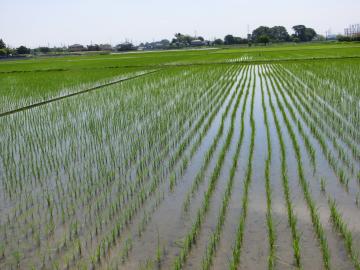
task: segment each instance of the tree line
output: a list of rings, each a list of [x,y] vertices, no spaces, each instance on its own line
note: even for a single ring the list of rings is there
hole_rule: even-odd
[[[7,46],[3,40],[3,39],[0,38],[0,57],[9,56],[18,54],[19,55],[26,54],[30,54],[31,50],[31,49],[24,46],[19,46],[18,48],[14,49]]]
[[[250,36],[246,39],[238,37],[231,35],[225,35],[224,40],[218,39],[215,40],[215,44],[219,45],[222,44],[228,45],[254,43],[261,43],[266,44],[270,42],[274,43],[287,42],[305,42],[312,41],[317,35],[316,31],[312,28],[309,28],[304,25],[296,25],[291,28],[294,30],[294,34],[290,35],[287,30],[284,26],[275,26],[271,27],[265,26],[261,26],[255,29]]]
[[[250,45],[254,43],[261,44],[288,42],[308,42],[317,38],[317,40],[325,40],[323,36],[317,34],[313,28],[309,28],[304,25],[296,25],[291,28],[295,32],[290,35],[284,26],[275,26],[271,27],[265,26],[256,27],[246,39],[229,34],[224,37],[224,39],[218,38],[215,39],[211,42],[206,40],[200,36],[192,36],[180,33],[176,33],[173,39],[162,46],[168,49],[181,47],[194,46],[225,45],[248,44]],[[8,47],[2,39],[0,39],[0,56],[31,54],[31,49],[24,46],[20,46],[14,49]],[[33,52],[38,53],[63,52],[67,50],[67,48],[56,48],[40,47],[33,50]],[[360,41],[360,36],[353,37],[349,37],[341,35],[337,35],[337,41]],[[115,49],[119,51],[124,50],[130,50],[124,47],[126,44],[130,44],[132,50],[137,48],[130,43],[116,45]],[[98,51],[102,49],[96,44],[94,45],[89,45],[83,50],[94,51]],[[158,43],[165,43],[161,41],[155,44],[155,45],[159,45]]]

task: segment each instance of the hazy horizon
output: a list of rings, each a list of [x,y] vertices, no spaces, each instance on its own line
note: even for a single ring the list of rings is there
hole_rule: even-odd
[[[126,1],[105,0],[100,2],[92,0],[79,0],[75,3],[69,0],[55,1],[36,0],[29,2],[22,0],[14,0],[2,4],[0,23],[3,27],[0,31],[0,37],[9,45],[13,47],[24,45],[29,47],[70,45],[76,43],[87,45],[91,43],[109,43],[114,45],[127,40],[135,43],[158,40],[164,38],[171,39],[175,32],[194,35],[200,35],[207,39],[222,38],[227,34],[245,37],[249,28],[250,32],[257,27],[263,25],[269,26],[282,25],[286,27],[290,34],[292,25],[301,24],[314,28],[320,35],[331,29],[332,34],[342,33],[349,24],[360,23],[358,13],[360,9],[360,1],[350,0],[345,0],[341,2],[333,0],[323,0],[315,1],[305,0],[299,5],[283,0],[270,1],[226,0],[221,1],[205,0],[192,1],[186,0],[172,3],[164,0],[143,0],[130,2]]]

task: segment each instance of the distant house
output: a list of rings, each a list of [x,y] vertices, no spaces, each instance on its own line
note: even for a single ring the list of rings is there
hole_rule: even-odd
[[[70,45],[68,48],[69,51],[72,52],[84,51],[85,49],[86,48],[82,45],[78,44],[72,44],[74,45]]]
[[[192,46],[203,46],[207,44],[203,41],[198,39],[194,40],[192,40],[190,44]]]
[[[111,51],[113,49],[111,45],[109,44],[100,44],[99,46],[101,51]]]
[[[128,51],[135,50],[138,48],[134,47],[134,45],[132,43],[126,42],[124,43],[123,43],[116,45],[115,49],[118,51]]]
[[[162,42],[158,42],[156,43],[152,46],[156,49],[161,49],[165,47],[166,46],[168,46],[161,43]]]
[[[336,40],[337,39],[337,35],[333,34],[330,34],[326,36],[326,40]]]
[[[148,43],[148,42],[145,44],[141,44],[140,47],[144,47],[142,48],[146,50],[159,49],[168,49],[170,46],[170,41],[166,39],[162,39],[164,40]]]

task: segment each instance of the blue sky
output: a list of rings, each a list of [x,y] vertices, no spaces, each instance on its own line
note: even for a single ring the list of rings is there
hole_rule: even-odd
[[[74,44],[107,43],[116,44],[125,40],[135,42],[157,40],[163,38],[171,39],[175,32],[201,35],[208,39],[219,37],[223,38],[228,33],[240,36],[246,36],[248,24],[251,30],[261,25],[284,25],[291,32],[291,26],[298,24],[304,24],[309,27],[313,27],[319,33],[324,34],[326,30],[331,29],[332,33],[342,33],[344,28],[353,23],[360,23],[360,0],[304,0],[300,1],[284,0],[217,0],[181,0],[175,1],[167,0],[135,0],[131,1],[121,0],[34,0],[30,1],[20,0],[0,0],[0,37],[11,46],[18,46],[22,44],[32,47],[39,46],[55,46]]]

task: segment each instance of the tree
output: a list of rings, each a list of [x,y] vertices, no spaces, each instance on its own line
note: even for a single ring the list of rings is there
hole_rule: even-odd
[[[235,43],[235,40],[233,35],[226,35],[224,38],[224,43],[227,45],[231,45]]]
[[[116,50],[119,51],[129,51],[134,50],[136,49],[132,43],[126,42],[125,43],[119,44],[116,46]]]
[[[271,27],[264,26],[260,26],[253,31],[252,36],[253,41],[262,43],[264,43],[260,41],[260,37],[264,35],[266,35],[271,42],[285,42],[290,40],[290,37],[285,27],[283,26],[274,26],[270,28]]]
[[[337,40],[343,42],[350,42],[351,41],[351,37],[346,36],[342,35],[337,35]]]
[[[247,44],[248,42],[248,40],[246,39],[244,39],[240,37],[234,37],[234,44]]]
[[[215,39],[214,42],[215,45],[223,45],[224,44],[223,40],[218,38],[219,39]]]
[[[262,35],[258,38],[259,42],[264,44],[266,47],[267,42],[268,44],[270,40],[269,36],[264,34],[265,35]]]
[[[17,48],[16,51],[18,54],[30,54],[30,49],[24,46],[21,46]]]
[[[190,45],[191,41],[195,39],[195,38],[192,37],[188,35],[184,35],[180,33],[176,33],[175,35],[175,39],[173,39],[172,43],[183,43],[187,45]]]
[[[350,36],[338,35],[337,38],[338,41],[344,42],[359,41],[360,41],[360,35],[352,36]]]
[[[285,42],[290,40],[290,36],[287,31],[285,27],[283,26],[275,26],[271,28],[270,29],[270,39],[274,42]]]
[[[305,27],[307,26],[301,25],[296,25],[292,27],[295,32],[295,37],[297,37],[301,42],[305,42],[313,40],[313,38],[317,35],[314,29],[310,28]]]
[[[94,46],[92,43],[91,45],[87,45],[87,50],[90,51],[100,51],[101,50],[99,45],[98,44],[94,44]]]
[[[226,35],[224,39],[224,43],[227,45],[240,44],[247,44],[248,42],[248,40],[246,39],[242,39],[244,38],[234,36],[229,34],[230,35]]]
[[[257,42],[261,42],[260,39],[261,36],[266,35],[268,37],[269,37],[271,33],[270,32],[270,28],[266,26],[261,26],[257,28],[252,32],[252,37],[253,41]]]
[[[39,47],[38,50],[42,53],[48,53],[52,50],[48,47]]]
[[[159,42],[162,43],[162,44],[167,46],[170,45],[170,41],[166,39],[163,39]]]
[[[315,38],[316,40],[321,41],[325,41],[326,39],[326,37],[322,35],[318,34],[317,34]]]
[[[300,41],[300,40],[294,33],[291,37],[291,40],[296,43],[299,43]]]
[[[303,25],[296,25],[291,28],[293,29],[295,33],[294,35],[298,38],[299,38],[300,41],[303,41],[305,38],[305,31],[306,27]]]
[[[0,49],[5,49],[6,47],[6,46],[5,42],[1,39],[0,40]]]
[[[312,28],[306,28],[305,31],[305,41],[310,41],[314,39],[317,35],[316,31]]]
[[[4,49],[0,49],[0,56],[8,56],[16,53],[15,52],[13,49],[7,48],[2,48]]]

